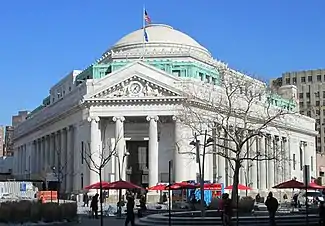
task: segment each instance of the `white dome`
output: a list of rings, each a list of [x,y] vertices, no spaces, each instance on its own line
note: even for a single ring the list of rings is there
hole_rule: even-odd
[[[159,24],[152,24],[146,26],[146,31],[148,36],[148,40],[145,44],[147,51],[151,52],[150,50],[156,51],[159,49],[163,49],[165,50],[173,48],[184,49],[194,51],[201,55],[210,58],[211,56],[210,52],[191,37],[179,31],[172,28],[171,26]],[[139,29],[127,35],[122,38],[111,48],[114,52],[119,51],[131,54],[135,52],[136,49],[140,51],[141,48],[143,48],[144,38],[144,33],[143,29]]]

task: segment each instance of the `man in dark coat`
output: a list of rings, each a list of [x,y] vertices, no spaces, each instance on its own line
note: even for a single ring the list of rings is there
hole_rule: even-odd
[[[127,199],[128,200],[127,205],[126,218],[125,222],[125,226],[128,226],[129,222],[131,222],[131,226],[134,226],[135,224],[134,220],[135,222],[134,206],[135,205],[134,198],[132,196],[128,196]]]
[[[269,192],[267,199],[265,203],[266,206],[269,213],[269,216],[270,226],[276,226],[275,220],[275,216],[277,209],[278,211],[279,204],[276,198],[273,197],[273,193],[271,192]]]
[[[92,217],[96,217],[94,218],[98,219],[98,200],[99,194],[95,194],[97,195],[93,196],[90,207],[91,207],[92,213]]]

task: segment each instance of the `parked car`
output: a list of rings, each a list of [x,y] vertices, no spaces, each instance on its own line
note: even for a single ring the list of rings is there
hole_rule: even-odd
[[[320,201],[324,201],[324,198],[322,193],[318,191],[312,190],[308,190],[307,193],[304,191],[300,192],[298,196],[298,207],[305,206],[306,202],[306,193],[307,195],[307,204],[310,205],[319,203]]]

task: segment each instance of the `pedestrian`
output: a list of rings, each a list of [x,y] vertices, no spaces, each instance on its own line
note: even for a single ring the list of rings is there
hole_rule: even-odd
[[[224,193],[220,202],[220,206],[219,208],[222,212],[221,218],[224,226],[228,226],[231,225],[232,209],[232,202],[230,198],[229,199],[229,194],[225,193]]]
[[[319,213],[319,226],[325,226],[325,205],[324,201],[321,201],[319,207],[318,211]]]
[[[134,198],[132,196],[128,196],[127,199],[127,206],[126,215],[125,226],[128,226],[129,222],[131,222],[131,226],[135,226],[135,222],[134,205],[135,205]]]
[[[276,226],[275,217],[276,211],[278,210],[279,204],[277,199],[273,197],[273,193],[271,192],[269,192],[267,199],[265,203],[266,206],[269,213],[269,218],[270,226]]]
[[[255,201],[256,203],[260,203],[261,199],[261,197],[259,193],[255,196]]]
[[[146,203],[146,196],[144,195],[143,194],[140,198],[140,207],[138,211],[138,216],[139,218],[143,217],[143,213],[147,210]]]
[[[85,193],[83,197],[84,206],[83,204],[84,208],[86,205],[88,208],[89,204],[89,198],[87,193]]]
[[[99,194],[95,194],[97,195],[93,196],[90,207],[91,207],[92,215],[92,217],[98,219],[98,200]]]

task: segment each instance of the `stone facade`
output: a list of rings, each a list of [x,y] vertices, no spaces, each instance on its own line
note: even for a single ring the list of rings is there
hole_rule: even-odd
[[[80,192],[84,186],[99,181],[98,174],[88,168],[99,166],[107,155],[114,153],[103,169],[103,179],[109,181],[121,179],[140,181],[142,186],[152,186],[159,182],[166,182],[168,171],[168,160],[174,160],[174,181],[196,180],[198,171],[192,152],[193,147],[189,145],[189,134],[194,133],[176,119],[181,109],[181,103],[188,96],[181,87],[185,80],[189,80],[199,86],[206,83],[217,87],[219,76],[215,66],[222,63],[213,59],[207,50],[189,37],[164,25],[153,26],[147,29],[149,40],[144,49],[142,44],[142,29],[123,38],[107,52],[93,65],[82,71],[74,71],[52,88],[50,94],[38,108],[29,115],[27,120],[15,127],[14,150],[14,175],[24,179],[27,173],[31,178],[46,179],[56,170],[61,174],[62,190],[69,192]],[[283,129],[264,131],[269,135],[264,139],[254,140],[256,148],[266,151],[264,147],[282,148],[290,160],[286,164],[282,173],[275,171],[278,162],[254,162],[249,173],[242,170],[240,183],[249,184],[256,190],[267,190],[276,183],[295,177],[302,181],[302,170],[300,166],[304,164],[311,165],[311,175],[315,176],[315,142],[314,119],[302,116],[292,116]],[[205,170],[206,180],[214,180],[212,168],[216,168],[218,181],[227,184],[232,183],[231,171],[223,157],[211,155],[207,157]],[[117,68],[112,68],[112,64],[127,58],[128,62]],[[145,51],[146,60],[139,60],[139,56]],[[289,107],[295,105],[285,100]]]

